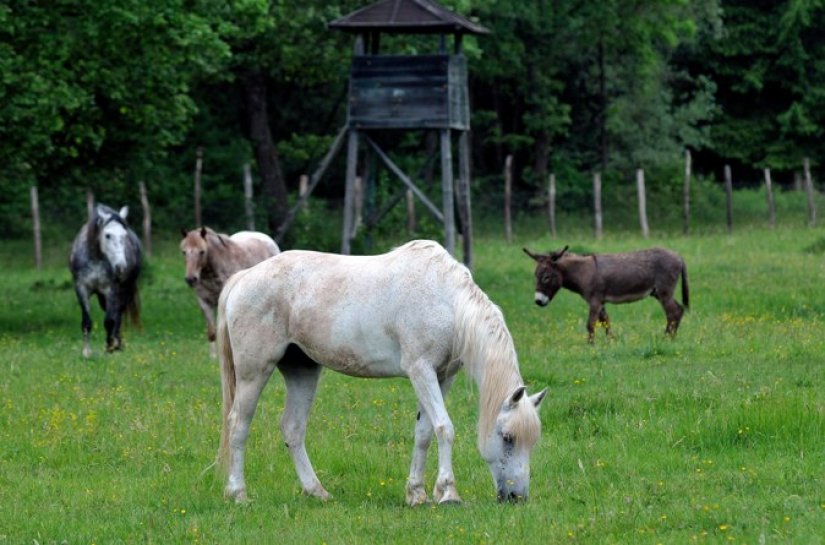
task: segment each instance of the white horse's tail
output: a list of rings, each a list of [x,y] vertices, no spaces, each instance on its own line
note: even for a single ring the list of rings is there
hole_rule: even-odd
[[[219,465],[228,472],[229,438],[229,416],[234,402],[236,386],[236,380],[234,358],[226,318],[226,299],[234,283],[232,277],[226,284],[219,299],[216,338],[220,363],[223,406],[222,417],[222,427],[218,459]]]

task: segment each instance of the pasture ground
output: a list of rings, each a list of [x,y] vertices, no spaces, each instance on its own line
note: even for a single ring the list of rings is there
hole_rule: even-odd
[[[609,235],[597,244],[586,231],[555,242],[535,229],[507,246],[498,236],[482,235],[477,239],[475,280],[504,311],[530,391],[551,388],[542,408],[543,434],[533,456],[530,502],[522,505],[497,505],[488,471],[475,448],[477,391],[462,373],[447,401],[457,432],[454,464],[463,506],[406,508],[403,491],[410,458],[415,407],[412,389],[404,380],[365,381],[325,372],[308,431],[308,448],[319,476],[335,499],[327,504],[303,496],[277,427],[284,391],[276,373],[262,396],[247,448],[247,481],[251,502],[240,506],[222,499],[223,479],[210,466],[218,447],[221,393],[216,361],[208,359],[203,322],[194,297],[183,281],[183,265],[174,243],[158,244],[142,285],[144,331],[124,330],[125,352],[105,355],[101,312],[94,312],[93,359],[82,360],[79,311],[65,264],[69,243],[50,245],[45,270],[32,270],[29,242],[3,242],[0,256],[0,470],[0,544],[237,543],[824,543],[825,537],[825,247],[823,229],[782,228],[641,239],[632,235]],[[664,315],[655,300],[608,308],[617,338],[586,344],[586,305],[576,295],[564,291],[544,310],[533,305],[533,262],[520,251],[522,245],[544,252],[568,243],[574,251],[617,251],[661,244],[680,252],[688,263],[692,305],[675,340],[664,338]],[[435,468],[434,444],[428,469],[431,487]]]

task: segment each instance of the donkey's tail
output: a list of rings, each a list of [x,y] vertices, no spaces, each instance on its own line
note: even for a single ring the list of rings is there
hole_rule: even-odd
[[[682,280],[681,284],[682,288],[682,302],[685,309],[689,309],[689,288],[688,281],[687,268],[685,263],[683,260],[681,272]]]
[[[236,380],[234,359],[226,316],[226,299],[234,283],[227,281],[219,299],[216,337],[221,373],[222,399],[222,426],[218,458],[218,462],[224,471],[228,470],[229,440],[229,417],[234,402],[236,386]]]

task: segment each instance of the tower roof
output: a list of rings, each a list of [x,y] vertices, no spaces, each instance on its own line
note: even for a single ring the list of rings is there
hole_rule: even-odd
[[[355,11],[330,23],[328,27],[354,33],[375,31],[399,34],[465,33],[470,34],[489,34],[489,30],[482,26],[474,23],[462,16],[450,11],[431,0],[380,0],[375,3]]]

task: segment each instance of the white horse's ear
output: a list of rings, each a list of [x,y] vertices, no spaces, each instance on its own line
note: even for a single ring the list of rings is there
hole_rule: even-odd
[[[124,206],[120,209],[119,214],[120,218],[121,216],[121,219],[126,220],[129,211],[128,206]]]
[[[524,395],[526,391],[526,386],[520,386],[512,393],[504,403],[504,409],[512,409],[517,405]]]
[[[529,397],[529,399],[538,410],[541,404],[547,393],[547,388],[545,388],[540,392],[535,394]]]

